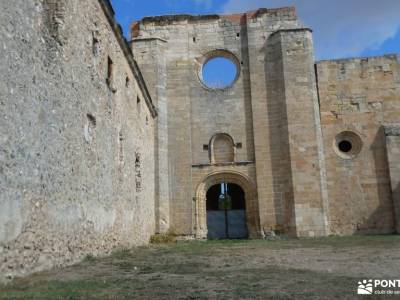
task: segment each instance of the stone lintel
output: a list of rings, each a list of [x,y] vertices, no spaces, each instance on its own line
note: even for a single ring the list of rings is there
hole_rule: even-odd
[[[245,165],[254,164],[254,162],[252,161],[238,161],[240,162],[235,162],[217,163],[213,164],[209,163],[203,164],[194,164],[193,163],[192,168],[203,168],[213,166],[241,166]]]

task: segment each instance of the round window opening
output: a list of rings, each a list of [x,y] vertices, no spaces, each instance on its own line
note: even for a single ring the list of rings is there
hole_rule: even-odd
[[[340,133],[335,137],[334,144],[334,149],[338,156],[339,155],[341,158],[346,159],[351,159],[357,156],[360,152],[362,148],[362,141],[359,135],[354,132],[350,131],[345,131]]]
[[[212,89],[225,89],[233,85],[238,77],[239,73],[237,64],[230,58],[222,56],[216,56],[210,58],[206,60],[201,69],[201,79],[203,83],[207,88]]]
[[[346,153],[350,152],[353,147],[351,142],[346,140],[341,141],[338,145],[339,149],[339,150],[345,153]]]

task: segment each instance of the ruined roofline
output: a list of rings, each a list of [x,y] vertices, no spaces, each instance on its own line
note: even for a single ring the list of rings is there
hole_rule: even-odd
[[[140,24],[146,24],[165,25],[170,24],[176,22],[180,22],[184,21],[193,22],[213,20],[226,19],[235,22],[243,24],[243,19],[247,19],[256,18],[262,15],[269,14],[289,14],[293,16],[293,17],[297,17],[296,10],[294,6],[288,6],[290,7],[274,8],[270,9],[266,8],[259,8],[258,10],[250,11],[242,13],[230,14],[226,14],[218,15],[220,14],[197,15],[185,14],[169,15],[153,16],[145,17],[139,21],[134,21],[130,27],[132,32],[138,29]]]
[[[273,36],[280,33],[287,32],[302,32],[307,31],[312,33],[314,31],[310,28],[305,27],[301,28],[296,28],[284,29],[280,29],[276,31],[275,31],[270,35]]]
[[[397,60],[398,63],[400,63],[400,53],[388,53],[388,54],[372,56],[365,56],[341,58],[333,59],[329,59],[319,60],[315,62],[316,64],[321,63],[330,63],[328,62],[337,63],[348,62],[358,60],[373,60],[380,59],[384,58],[393,60]]]
[[[125,57],[126,57],[128,64],[131,69],[134,76],[142,93],[149,110],[154,119],[157,115],[157,111],[154,105],[142,74],[138,65],[136,61],[133,56],[131,48],[129,44],[123,35],[121,27],[115,19],[115,13],[113,9],[112,5],[109,0],[98,0],[101,7],[108,21]]]

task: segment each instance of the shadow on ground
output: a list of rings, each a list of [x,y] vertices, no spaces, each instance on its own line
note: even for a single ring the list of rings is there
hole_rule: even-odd
[[[157,245],[115,252],[111,257],[99,258],[88,257],[82,263],[66,268],[36,274],[29,277],[14,280],[10,285],[0,287],[0,299],[356,299],[357,282],[361,279],[372,278],[398,279],[400,274],[400,236],[355,236],[353,237],[334,237],[314,239],[300,239],[265,241],[257,240],[239,241],[184,242],[175,244]]]

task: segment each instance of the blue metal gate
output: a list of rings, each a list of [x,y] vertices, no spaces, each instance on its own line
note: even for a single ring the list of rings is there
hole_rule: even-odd
[[[246,238],[248,237],[248,233],[246,221],[246,215],[244,194],[242,189],[237,185],[222,183],[222,184],[212,187],[207,194],[207,223],[208,233],[207,237],[210,239],[235,239]]]

